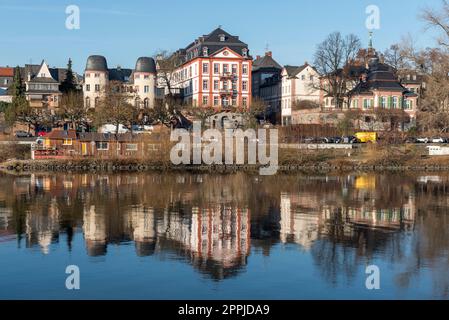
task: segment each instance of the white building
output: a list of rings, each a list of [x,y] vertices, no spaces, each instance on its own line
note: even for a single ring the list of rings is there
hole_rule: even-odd
[[[285,66],[281,73],[281,88],[280,92],[282,125],[287,125],[292,124],[292,114],[296,106],[302,101],[310,101],[315,102],[318,104],[320,100],[319,79],[319,75],[315,68],[311,66],[306,62],[303,66]]]
[[[156,81],[156,67],[155,62],[152,58],[146,57],[140,57],[137,61],[134,69],[128,69],[119,67],[108,70],[107,62],[104,56],[92,55],[87,59],[86,68],[84,74],[83,92],[84,98],[84,103],[86,108],[93,108],[97,107],[101,99],[104,95],[107,87],[111,81],[122,82],[130,96],[130,102],[139,107],[153,108],[155,103]]]

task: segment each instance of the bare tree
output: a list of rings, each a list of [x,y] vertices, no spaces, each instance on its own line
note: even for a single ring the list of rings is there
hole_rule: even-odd
[[[94,123],[98,126],[106,124],[112,124],[116,126],[116,134],[118,134],[119,124],[132,126],[132,124],[138,119],[141,109],[137,106],[129,101],[134,101],[134,97],[131,93],[127,92],[121,83],[117,81],[112,81],[106,88],[105,94],[101,100],[99,105],[94,115]]]
[[[421,16],[424,21],[428,23],[427,28],[436,28],[440,30],[443,34],[438,40],[439,45],[449,48],[449,4],[446,0],[442,0],[442,8],[438,9],[430,8],[425,9]]]
[[[421,130],[428,131],[448,132],[449,130],[449,59],[449,3],[445,0],[442,3],[442,8],[436,9],[426,8],[420,18],[427,23],[427,28],[435,28],[442,31],[442,36],[437,40],[440,47],[434,48],[416,49],[413,41],[410,37],[401,43],[401,50],[406,57],[411,63],[413,69],[423,77],[425,82],[425,90],[421,91],[417,120],[418,125]]]
[[[385,63],[393,67],[399,74],[404,70],[410,69],[410,65],[407,53],[406,52],[401,45],[402,44],[394,44],[389,47],[389,48],[385,50],[383,54],[384,60]]]
[[[82,93],[74,91],[70,91],[67,93],[63,94],[61,101],[60,106],[57,111],[59,117],[66,121],[70,122],[73,128],[76,129],[83,124],[87,124],[87,110],[84,106],[83,100]]]
[[[167,109],[171,112],[173,112],[179,102],[176,97],[179,89],[175,85],[177,81],[175,73],[181,61],[179,55],[176,53],[171,53],[164,50],[160,50],[155,56],[157,67],[157,79],[158,85],[165,89],[164,101]]]
[[[327,37],[323,42],[318,45],[314,58],[314,65],[317,70],[322,76],[317,89],[321,90],[334,99],[337,108],[342,108],[347,93],[352,87],[351,83],[355,82],[351,70],[361,46],[360,38],[352,34],[343,37],[340,32],[334,32]]]

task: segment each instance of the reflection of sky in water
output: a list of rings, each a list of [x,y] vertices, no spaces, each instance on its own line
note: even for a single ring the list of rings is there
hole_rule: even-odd
[[[449,280],[447,276],[449,237],[446,232],[449,225],[448,206],[449,180],[443,176],[352,176],[308,177],[304,176],[252,178],[246,175],[224,176],[189,175],[80,175],[1,177],[0,184],[0,276],[0,298],[202,298],[233,299],[266,298],[305,299],[310,298],[341,299],[448,298]],[[70,264],[79,265],[81,272],[81,291],[72,292],[65,289],[65,267]],[[365,266],[376,264],[381,268],[381,291],[365,290]]]

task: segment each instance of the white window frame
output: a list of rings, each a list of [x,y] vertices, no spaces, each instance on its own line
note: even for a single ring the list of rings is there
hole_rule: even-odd
[[[138,151],[138,144],[136,143],[127,143],[126,146],[126,151]]]
[[[105,151],[109,150],[109,143],[104,141],[97,141],[95,145],[97,150],[101,151]],[[104,148],[104,143],[107,146],[105,147]]]

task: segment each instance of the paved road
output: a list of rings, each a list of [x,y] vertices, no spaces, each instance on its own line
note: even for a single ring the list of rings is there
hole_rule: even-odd
[[[36,137],[26,138],[14,138],[16,137],[5,140],[0,140],[0,144],[8,144],[12,143],[23,144],[31,144],[35,142],[37,138]]]

